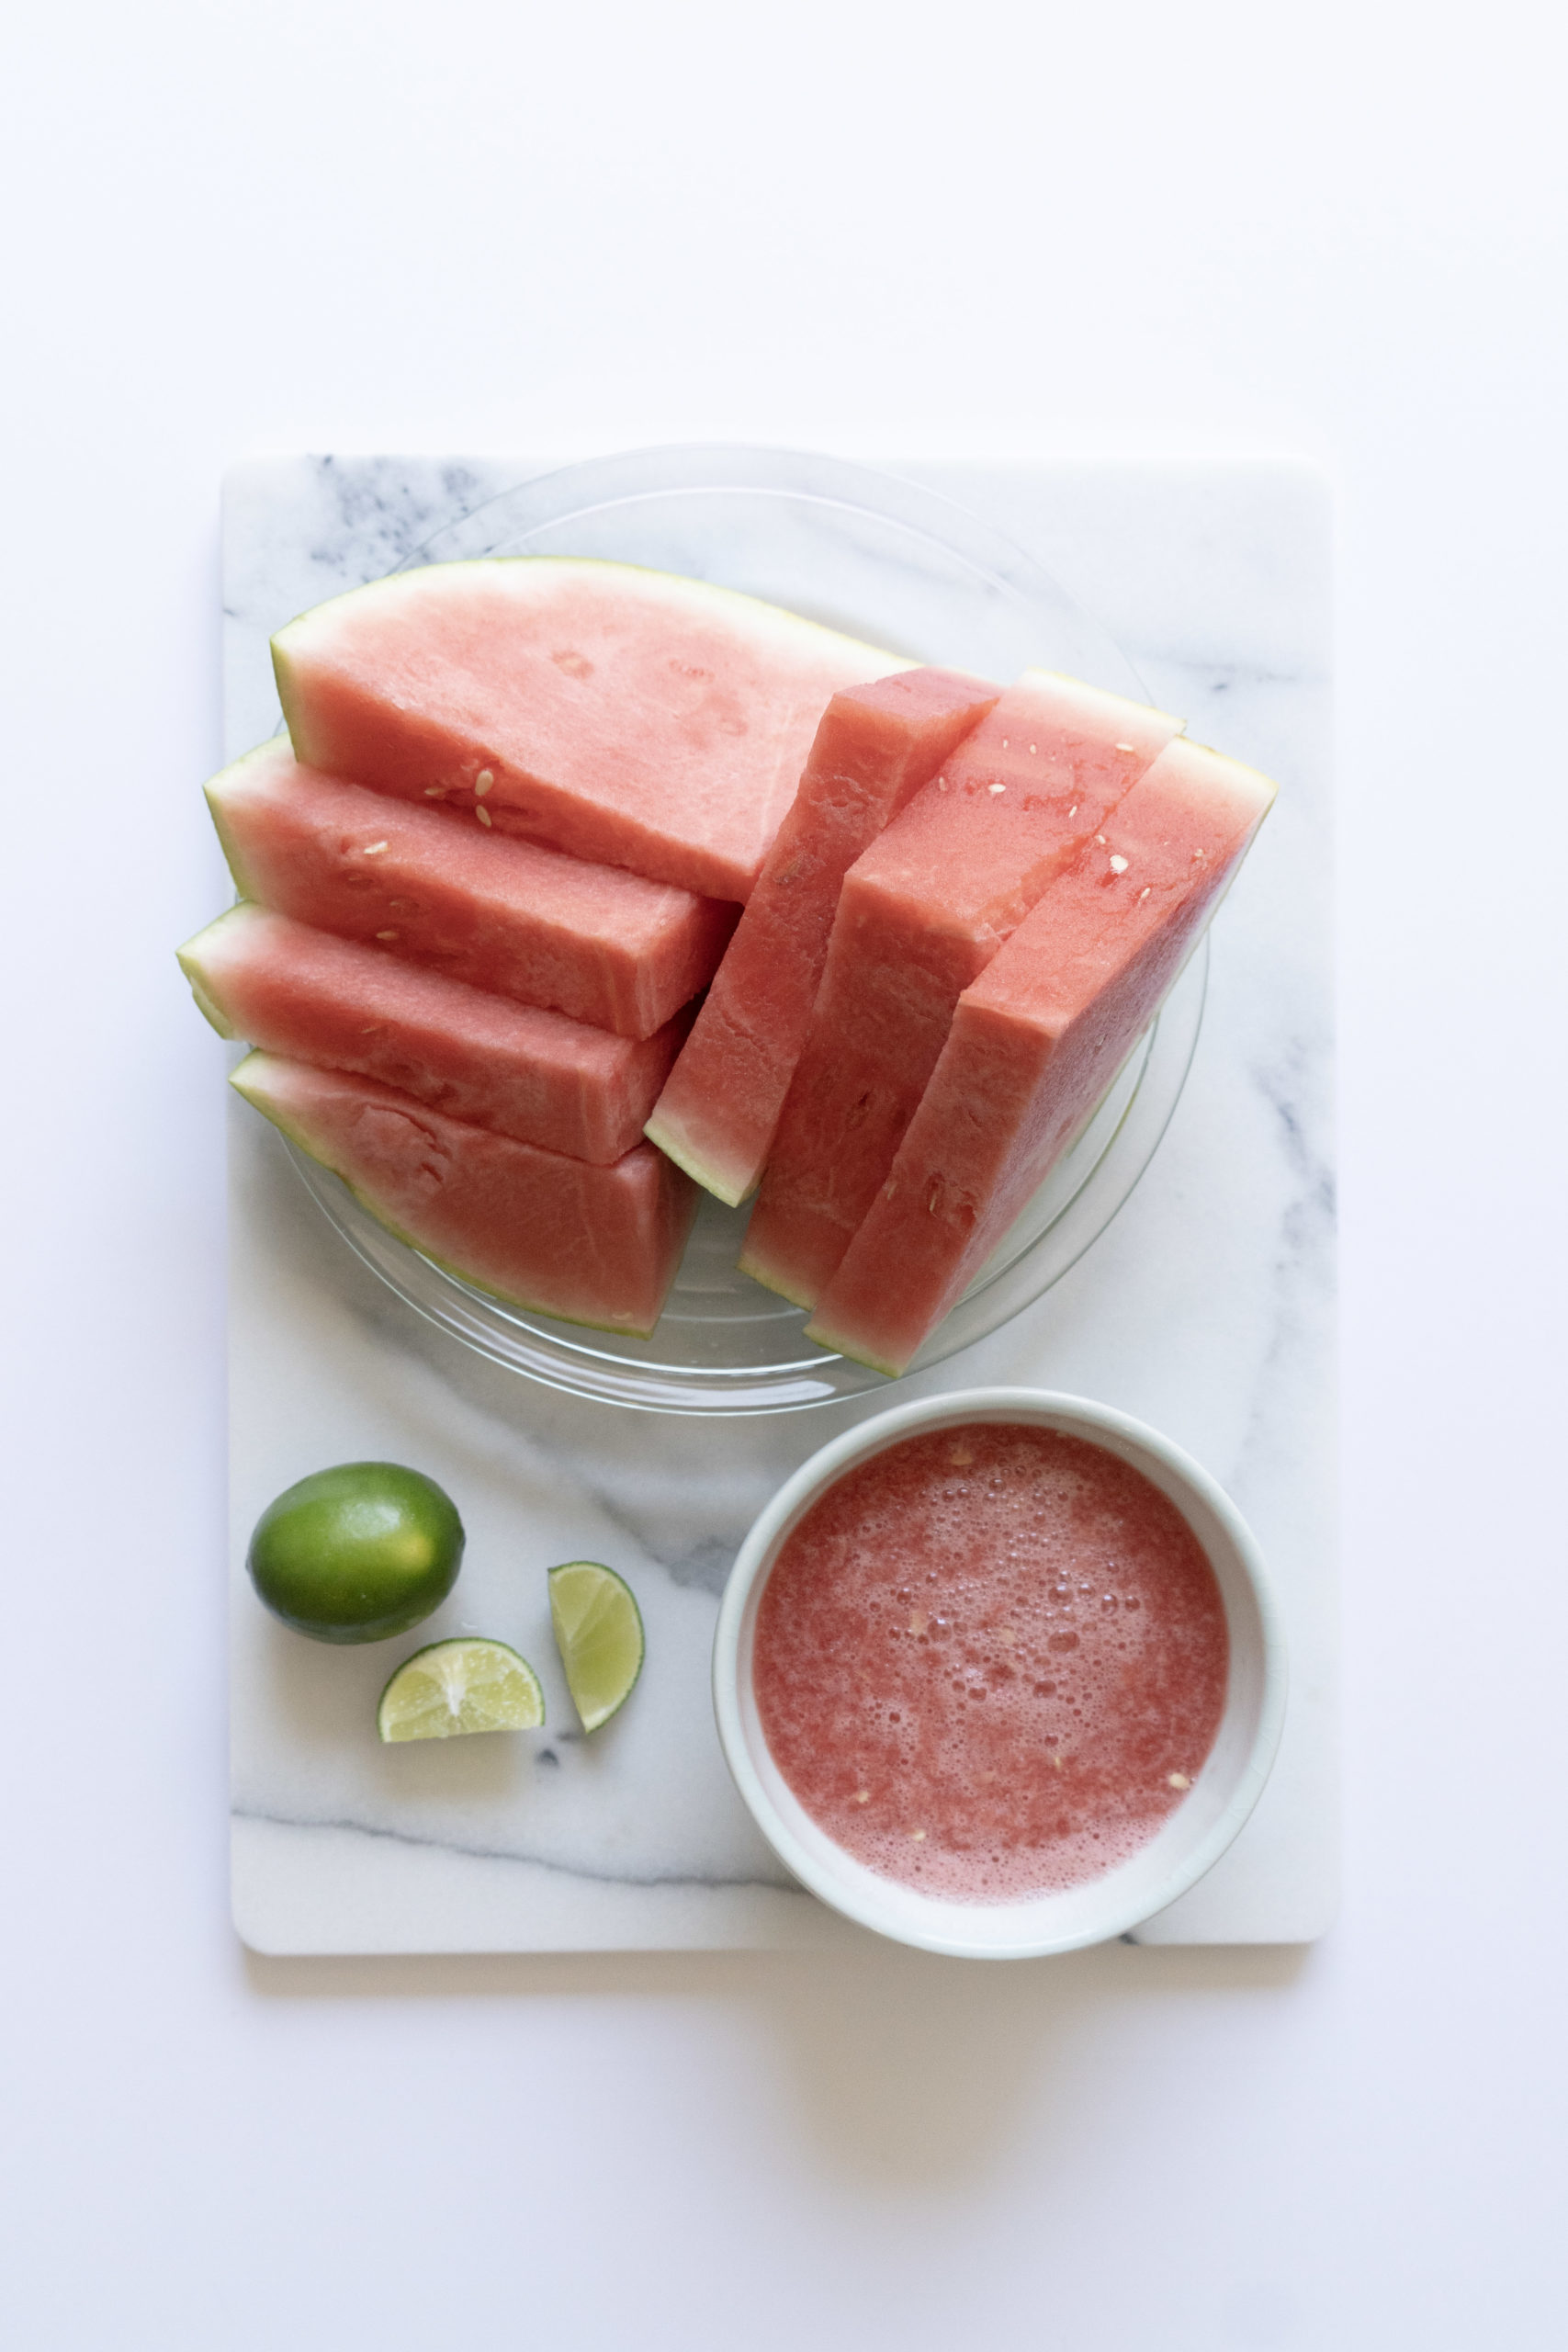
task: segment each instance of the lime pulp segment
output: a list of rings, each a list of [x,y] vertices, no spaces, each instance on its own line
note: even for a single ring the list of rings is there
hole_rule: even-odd
[[[544,1691],[533,1668],[520,1655],[500,1641],[457,1636],[427,1645],[404,1661],[389,1679],[379,1702],[377,1724],[381,1740],[388,1743],[541,1727],[545,1719]]]
[[[570,1694],[585,1731],[594,1731],[618,1711],[636,1684],[643,1664],[645,1643],[641,1616],[631,1589],[618,1574],[598,1563],[581,1561],[559,1565],[548,1572],[552,1623]]]

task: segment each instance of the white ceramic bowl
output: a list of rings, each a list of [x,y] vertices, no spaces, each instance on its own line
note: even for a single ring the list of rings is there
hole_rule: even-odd
[[[717,1727],[728,1763],[744,1801],[780,1859],[812,1893],[858,1923],[900,1941],[941,1953],[973,1958],[1022,1958],[1061,1952],[1117,1937],[1166,1907],[1207,1872],[1237,1835],[1258,1801],[1274,1759],[1285,1713],[1287,1673],[1278,1613],[1255,1540],[1225,1493],[1194,1461],[1153,1429],[1109,1407],[1046,1391],[998,1387],[927,1398],[877,1415],[818,1451],[784,1487],[755,1522],[739,1552],[720,1609],[712,1674]],[[751,1661],[758,1611],[765,1582],[785,1540],[818,1498],[847,1471],[886,1448],[918,1434],[976,1422],[1026,1423],[1094,1442],[1142,1472],[1181,1512],[1205,1551],[1220,1586],[1229,1631],[1230,1666],[1224,1710],[1212,1751],[1190,1793],[1151,1840],[1129,1860],[1085,1885],[988,1905],[940,1898],[879,1875],[852,1857],[817,1825],[785,1782],[768,1749],[752,1691]]]

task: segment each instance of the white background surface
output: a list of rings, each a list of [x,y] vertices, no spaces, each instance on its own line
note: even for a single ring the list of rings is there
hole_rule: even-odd
[[[4,866],[12,1134],[7,1212],[6,1858],[0,2228],[8,2334],[24,2346],[1554,2346],[1561,2339],[1564,227],[1556,21],[1544,6],[876,7],[273,4],[37,11],[0,74],[7,350]],[[1343,494],[1340,642],[1346,1199],[1348,1893],[1342,1925],[1306,1958],[1117,1949],[979,1979],[963,1967],[878,1955],[307,1964],[246,1962],[224,1913],[220,1102],[169,949],[209,912],[218,876],[193,787],[217,759],[216,490],[222,467],[266,447],[536,447],[587,453],[639,440],[786,439],[855,455],[1285,450],[1336,471]],[[175,772],[193,786],[189,826],[151,835],[138,814]]]

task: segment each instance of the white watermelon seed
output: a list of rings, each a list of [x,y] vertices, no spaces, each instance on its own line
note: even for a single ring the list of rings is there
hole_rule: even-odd
[[[495,779],[492,772],[487,768],[479,772],[475,782],[475,790],[477,795],[483,796],[492,788]]]
[[[476,809],[476,814],[480,823],[489,828],[492,821],[489,812],[480,805]]]
[[[1121,752],[1129,753],[1134,752],[1136,747],[1131,742],[1117,742],[1114,746],[1115,750]]]
[[[387,851],[389,845],[387,840],[383,840],[367,846],[362,854],[367,855],[372,855]]]
[[[1129,860],[1119,854],[1112,854],[1109,861],[1111,872],[1119,876],[1128,870]]]
[[[376,936],[378,940],[389,942],[397,939],[400,933],[394,929],[378,931]]]
[[[424,788],[424,797],[445,797],[446,787],[441,785],[434,785]]]

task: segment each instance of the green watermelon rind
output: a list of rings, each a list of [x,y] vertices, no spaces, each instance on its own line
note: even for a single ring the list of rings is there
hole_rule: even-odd
[[[761,1271],[749,1262],[743,1246],[739,1261],[739,1270],[761,1287],[785,1300],[788,1304],[810,1314],[816,1302],[809,1297],[794,1294],[774,1272]]]
[[[660,1122],[656,1114],[644,1125],[644,1136],[704,1189],[730,1209],[741,1206],[756,1189],[755,1182],[745,1192],[736,1193],[727,1179],[720,1176],[690,1148],[682,1133],[667,1123]]]
[[[176,959],[190,989],[197,1008],[220,1038],[228,1042],[237,1041],[239,1035],[207,988],[203,949],[205,944],[220,925],[229,922],[234,911],[231,908],[176,950]]]
[[[211,778],[202,790],[238,899],[250,900],[254,895],[244,870],[241,854],[226,821],[222,800],[222,788],[254,763],[275,759],[288,747],[283,739],[274,736],[231,763]]]

